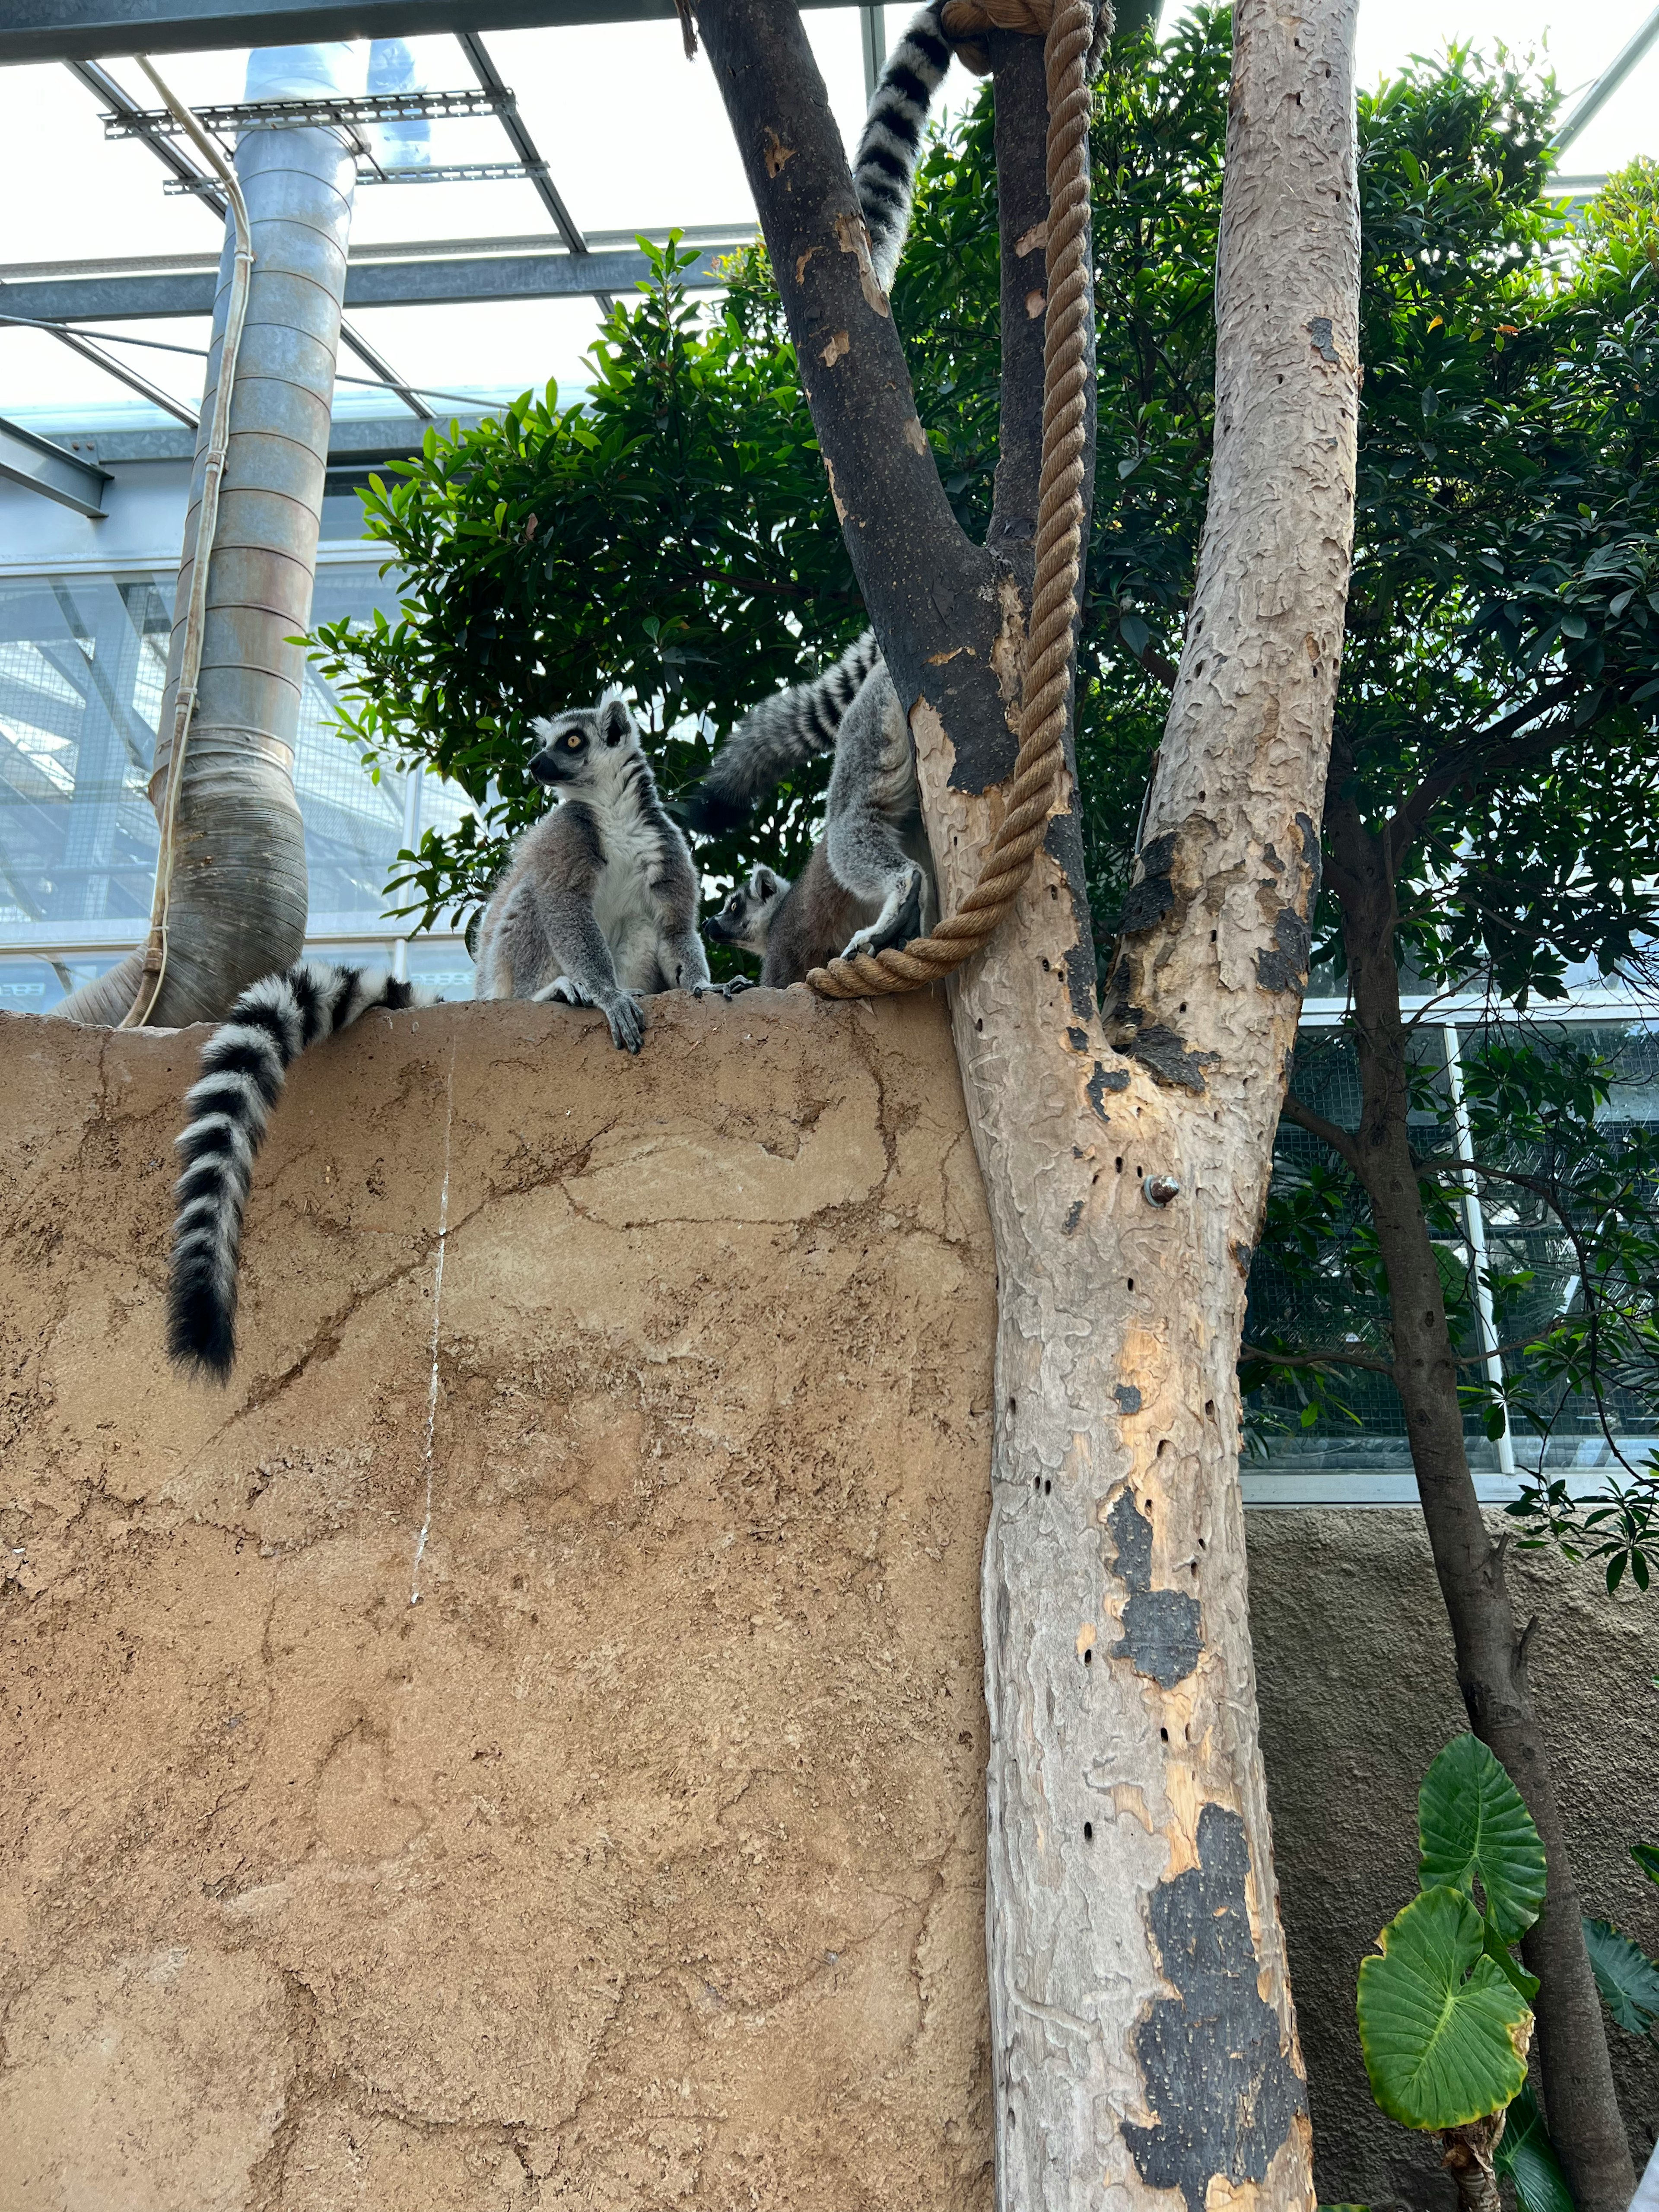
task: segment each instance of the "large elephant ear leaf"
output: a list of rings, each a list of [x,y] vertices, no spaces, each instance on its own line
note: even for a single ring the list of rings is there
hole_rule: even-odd
[[[1531,2087],[1525,2086],[1508,2109],[1504,2130],[1496,2148],[1494,2164],[1499,2178],[1508,2176],[1516,2190],[1516,2212],[1575,2212],[1574,2202]]]
[[[1476,1878],[1484,1893],[1487,1915],[1505,1943],[1516,1942],[1536,1920],[1546,1894],[1546,1861],[1540,1837],[1519,1794],[1493,1754],[1471,1734],[1452,1741],[1432,1763],[1419,1790],[1419,1881],[1424,1889],[1444,1885],[1473,1895]]]
[[[1659,1970],[1637,1946],[1607,1922],[1586,1918],[1583,1923],[1584,1941],[1597,1986],[1616,2023],[1632,2033],[1643,2034],[1659,2019]]]
[[[1480,2119],[1508,2106],[1523,2087],[1533,2015],[1517,1990],[1486,1952],[1486,1923],[1465,1892],[1438,1886],[1420,1894],[1381,1933],[1381,1954],[1366,1958],[1359,1969],[1357,2012],[1362,2048],[1375,2099],[1383,2112],[1413,2128],[1437,2130]]]

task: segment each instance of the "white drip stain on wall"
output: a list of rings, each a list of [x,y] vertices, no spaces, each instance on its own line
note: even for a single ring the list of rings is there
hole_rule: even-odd
[[[443,1170],[433,1285],[428,1393],[423,1441],[424,1513],[412,1564],[410,1606],[421,1603],[420,1573],[431,1529],[434,1492],[434,1445],[436,1407],[440,1382],[439,1350],[442,1288],[448,1228],[453,1102],[453,1082],[456,1042],[453,1040],[447,1079]]]

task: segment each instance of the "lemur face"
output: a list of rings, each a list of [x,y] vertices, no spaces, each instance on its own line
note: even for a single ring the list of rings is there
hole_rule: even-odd
[[[711,942],[727,945],[760,955],[763,954],[770,928],[791,884],[764,866],[756,868],[746,884],[734,889],[720,911],[702,924],[703,933]]]
[[[532,728],[542,743],[528,763],[530,775],[547,787],[590,785],[606,780],[607,772],[630,751],[639,750],[639,734],[630,711],[622,697],[608,694],[596,708],[568,711],[550,720],[533,719]]]

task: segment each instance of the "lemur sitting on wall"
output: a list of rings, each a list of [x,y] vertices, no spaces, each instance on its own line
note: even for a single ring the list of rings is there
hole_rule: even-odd
[[[764,951],[762,983],[784,988],[838,952],[875,951],[925,931],[937,914],[933,872],[921,823],[912,744],[902,708],[870,631],[821,677],[759,702],[737,726],[684,808],[691,826],[706,833],[736,825],[763,793],[815,753],[835,748],[823,840],[794,886],[765,870],[774,890],[757,893],[757,874],[707,927],[711,939]],[[932,95],[949,68],[951,51],[939,25],[940,0],[914,18],[887,62],[874,92],[852,170],[878,281],[886,289],[896,270],[908,229],[917,158]]]
[[[684,838],[662,808],[633,716],[618,694],[607,693],[596,707],[532,722],[539,743],[528,767],[537,781],[565,794],[557,806],[524,833],[488,904],[478,934],[482,997],[554,1000],[601,1009],[617,1046],[637,1054],[645,1026],[637,995],[707,987],[709,971],[696,927],[698,882]],[[185,1165],[179,1182],[169,1280],[168,1348],[173,1359],[224,1381],[234,1362],[240,1234],[253,1161],[293,1061],[307,1048],[354,1023],[368,1010],[430,1003],[434,995],[387,975],[304,961],[246,989],[204,1049],[201,1077],[186,1096],[191,1117],[177,1143]]]

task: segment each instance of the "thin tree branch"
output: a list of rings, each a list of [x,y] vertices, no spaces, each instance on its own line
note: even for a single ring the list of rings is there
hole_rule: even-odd
[[[1583,688],[1576,679],[1563,679],[1457,746],[1443,749],[1430,763],[1416,788],[1393,813],[1382,830],[1391,876],[1437,803],[1460,783],[1523,763],[1529,757],[1547,753],[1571,734],[1570,727],[1553,723],[1515,746],[1504,741],[1576,695]]]
[[[1287,1092],[1281,1110],[1284,1117],[1326,1144],[1358,1174],[1361,1173],[1362,1153],[1354,1134],[1333,1123],[1310,1109],[1292,1092]]]
[[[1241,1345],[1241,1357],[1281,1367],[1291,1368],[1346,1365],[1377,1372],[1392,1378],[1395,1370],[1394,1363],[1374,1355],[1358,1353],[1340,1346],[1299,1354],[1285,1354],[1246,1342]]]

